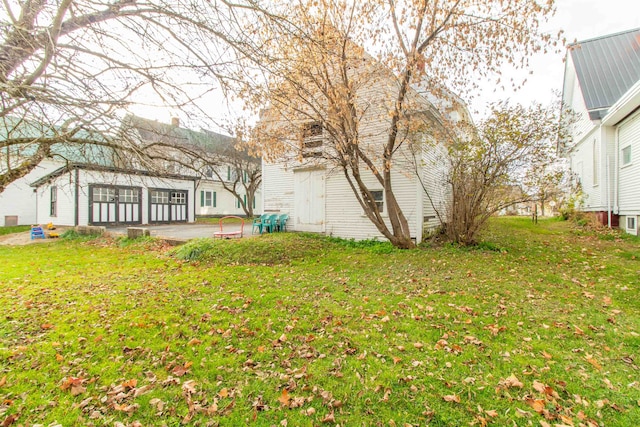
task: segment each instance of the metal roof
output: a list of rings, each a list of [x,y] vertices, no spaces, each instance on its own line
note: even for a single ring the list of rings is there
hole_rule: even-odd
[[[640,28],[574,43],[568,46],[569,52],[575,66],[578,79],[585,103],[591,120],[598,120],[605,116],[609,108],[640,79]]]

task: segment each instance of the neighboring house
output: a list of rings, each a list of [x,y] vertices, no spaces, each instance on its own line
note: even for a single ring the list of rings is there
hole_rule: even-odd
[[[329,136],[320,121],[293,120],[291,124],[299,128],[291,130],[288,152],[274,161],[263,161],[263,213],[285,213],[291,216],[286,226],[291,230],[321,233],[342,238],[387,240],[364,213],[339,165],[328,160],[335,157],[327,143]],[[440,224],[435,208],[444,214],[445,201],[449,193],[443,180],[446,170],[445,150],[441,144],[425,134],[418,133],[407,136],[413,141],[405,144],[396,155],[392,174],[393,191],[409,225],[411,239],[420,243],[428,230]],[[387,131],[390,119],[385,106],[386,99],[394,99],[393,91],[397,91],[395,75],[365,54],[360,65],[353,68],[356,74],[360,67],[370,67],[364,72],[375,76],[366,84],[361,84],[356,97],[363,112],[358,131],[363,149],[383,146],[388,136]],[[421,87],[412,87],[407,97],[416,108],[411,113],[415,115],[428,116],[428,120],[438,121],[441,116],[431,99],[434,97]],[[388,222],[384,189],[362,163],[362,178],[370,190],[384,219]],[[261,117],[262,126],[277,130],[281,125],[267,109]],[[450,119],[455,120],[465,115],[453,100],[448,106]]]
[[[640,28],[583,41],[569,45],[566,59],[563,94],[564,107],[574,111],[575,120],[571,127],[572,139],[561,148],[561,153],[569,159],[571,169],[580,181],[585,198],[582,210],[596,213],[601,223],[619,227],[637,236],[640,210]]]
[[[35,189],[37,211],[35,223],[44,224],[51,222],[55,224],[72,226],[79,225],[123,225],[185,223],[195,221],[195,195],[196,179],[191,177],[101,166],[93,164],[67,164],[40,178],[31,184]]]
[[[56,143],[51,150],[51,155],[43,160],[28,174],[12,182],[0,195],[0,226],[28,225],[37,223],[37,200],[34,188],[29,185],[38,179],[71,162],[91,163],[103,166],[113,165],[113,159],[110,150],[104,148],[87,144],[80,149],[63,143]],[[0,125],[0,139],[5,141],[23,139],[28,142],[0,149],[0,173],[7,170],[7,163],[13,167],[35,152],[40,139],[56,137],[53,133],[54,129],[25,120],[9,117],[4,117]],[[90,137],[81,131],[74,136],[88,138]]]
[[[137,134],[140,144],[158,152],[156,163],[153,169],[197,178],[196,197],[196,216],[246,215],[239,200],[229,189],[233,189],[245,205],[250,203],[255,213],[261,205],[261,191],[257,181],[257,190],[251,196],[251,191],[247,191],[251,172],[242,169],[247,163],[236,161],[243,155],[234,150],[234,138],[210,131],[195,131],[181,127],[177,118],[173,119],[171,125],[130,115],[123,122],[123,128],[125,132]],[[257,179],[261,179],[259,159],[255,159],[255,167],[258,171]]]

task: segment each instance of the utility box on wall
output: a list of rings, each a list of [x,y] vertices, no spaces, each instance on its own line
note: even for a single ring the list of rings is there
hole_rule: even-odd
[[[11,215],[9,216],[5,216],[4,219],[4,225],[5,227],[16,226],[18,225],[18,216],[16,215]]]

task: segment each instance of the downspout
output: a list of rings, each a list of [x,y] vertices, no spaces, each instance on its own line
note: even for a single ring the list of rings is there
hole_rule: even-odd
[[[75,194],[74,196],[75,200],[74,225],[77,226],[79,225],[79,169],[75,168]]]
[[[606,166],[607,188],[607,212],[608,224],[608,228],[612,228],[611,222],[612,218],[611,197],[611,187],[610,164],[610,157],[608,154],[606,157]]]
[[[619,146],[619,126],[617,126],[615,133],[615,155],[614,188],[614,204],[613,213],[619,216],[619,160],[620,153]]]
[[[196,202],[198,198],[197,195],[197,179],[194,179],[193,182],[193,190],[194,188],[193,195],[193,211],[192,209],[193,215],[193,221],[195,224],[196,220],[196,212],[197,204]]]

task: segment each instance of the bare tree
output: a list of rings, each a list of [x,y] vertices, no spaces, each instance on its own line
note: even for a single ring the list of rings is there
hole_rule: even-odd
[[[550,44],[551,36],[539,34],[539,23],[554,11],[553,2],[520,1],[516,2],[473,1],[381,0],[369,2],[354,2],[343,0],[309,0],[287,5],[290,20],[294,25],[287,26],[282,22],[266,31],[262,46],[269,49],[262,66],[269,72],[269,84],[261,101],[268,100],[270,107],[263,125],[261,142],[268,158],[282,157],[292,144],[292,135],[301,135],[295,142],[305,144],[305,126],[314,126],[326,136],[325,141],[331,148],[322,155],[328,163],[342,171],[360,205],[375,227],[398,248],[414,247],[407,220],[394,193],[393,176],[395,171],[406,172],[401,153],[426,140],[432,128],[442,126],[441,115],[434,111],[433,106],[417,95],[415,86],[423,84],[435,99],[443,96],[442,88],[448,86],[457,91],[474,89],[475,81],[471,76],[484,76],[497,71],[504,62],[526,63],[526,56]],[[373,193],[368,176],[373,176],[376,187],[383,187],[387,219],[379,213],[379,200]],[[373,131],[376,136],[375,144],[368,142]]]
[[[178,0],[171,2],[153,2],[133,0],[31,0],[20,2],[8,0],[2,3],[0,47],[0,193],[10,183],[28,173],[44,158],[54,155],[65,157],[59,146],[82,146],[88,144],[104,147],[103,153],[118,156],[145,158],[145,152],[119,134],[122,111],[134,98],[157,97],[168,108],[190,110],[193,115],[206,116],[207,112],[198,108],[197,101],[208,95],[215,86],[224,88],[236,78],[236,57],[249,53],[247,44],[241,40],[245,35],[239,32],[242,11],[257,9],[255,0],[241,0],[232,4],[226,1]]]

